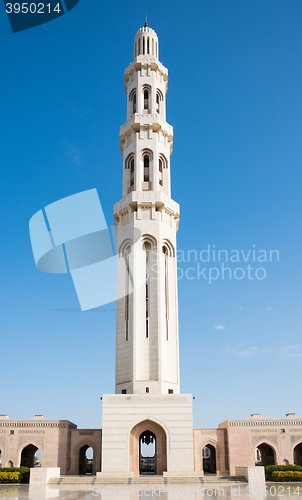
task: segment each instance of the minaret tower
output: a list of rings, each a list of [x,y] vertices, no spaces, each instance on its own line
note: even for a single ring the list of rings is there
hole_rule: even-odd
[[[179,219],[179,205],[171,199],[170,160],[173,144],[173,127],[166,122],[166,100],[168,71],[159,61],[159,49],[158,36],[146,23],[136,34],[134,41],[134,61],[125,69],[125,89],[127,96],[127,122],[120,127],[120,145],[123,158],[123,198],[114,206],[114,213],[118,245],[116,345],[116,394],[179,394],[179,355],[176,235]]]

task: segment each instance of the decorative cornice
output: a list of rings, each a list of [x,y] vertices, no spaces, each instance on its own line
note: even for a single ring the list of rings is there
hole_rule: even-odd
[[[262,426],[260,427],[271,426],[294,426],[301,425],[302,427],[302,420],[263,420],[253,421],[241,420],[239,421],[233,421],[229,423],[230,428],[231,427],[243,427],[241,426],[247,427]]]
[[[163,119],[160,114],[156,113],[148,114],[144,114],[135,113],[131,117],[127,122],[120,126],[120,142],[121,152],[123,155],[123,146],[127,136],[131,130],[138,132],[140,131],[141,127],[152,127],[153,132],[158,132],[160,129],[165,137],[166,136],[168,141],[170,144],[170,154],[172,154],[173,142],[173,127],[164,120]]]
[[[67,423],[58,421],[38,422],[15,421],[8,421],[10,422],[4,421],[6,422],[0,422],[0,427],[5,427],[22,428],[26,427],[33,428],[41,427],[56,428],[76,428],[76,425],[71,423],[68,425]]]
[[[133,191],[127,195],[114,205],[114,215],[117,216],[130,205],[136,209],[138,204],[144,204],[148,203],[155,204],[158,211],[160,207],[164,207],[171,212],[170,213],[174,215],[175,218],[179,218],[180,209],[179,204],[163,193],[162,192],[148,191]]]

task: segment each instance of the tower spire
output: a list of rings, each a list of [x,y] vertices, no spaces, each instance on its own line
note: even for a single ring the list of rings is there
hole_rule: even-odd
[[[147,12],[145,15],[145,22],[144,27],[148,27],[147,16]]]
[[[173,142],[173,128],[166,121],[166,99],[168,71],[158,60],[158,36],[148,25],[146,16],[145,26],[137,31],[134,41],[134,60],[125,71],[125,88],[127,96],[127,121],[120,129],[120,144],[123,157],[123,198],[115,206],[115,220],[119,253],[117,277],[117,290],[121,293],[117,301],[116,345],[116,394],[180,394],[179,375],[176,236],[179,218],[179,205],[171,199],[170,160]]]

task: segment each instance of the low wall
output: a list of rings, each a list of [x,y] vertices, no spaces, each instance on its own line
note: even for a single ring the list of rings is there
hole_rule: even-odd
[[[30,471],[30,485],[33,486],[37,486],[46,485],[48,482],[50,478],[60,478],[60,468],[58,467],[53,467],[49,468],[45,467],[40,467],[38,468],[31,468]]]
[[[260,466],[236,466],[236,476],[244,476],[250,484],[256,485],[259,486],[264,486],[265,484],[265,478],[264,467]]]

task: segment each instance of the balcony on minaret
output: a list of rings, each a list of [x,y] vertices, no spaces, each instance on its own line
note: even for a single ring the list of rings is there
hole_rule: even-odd
[[[173,146],[173,127],[164,120],[160,114],[156,113],[150,114],[151,113],[146,114],[134,113],[127,122],[123,124],[120,128],[120,140],[121,154],[123,154],[123,149],[129,135],[129,132],[132,128],[135,132],[139,132],[146,127],[152,132],[157,132],[161,130],[167,142],[170,146],[170,154],[172,154]]]

